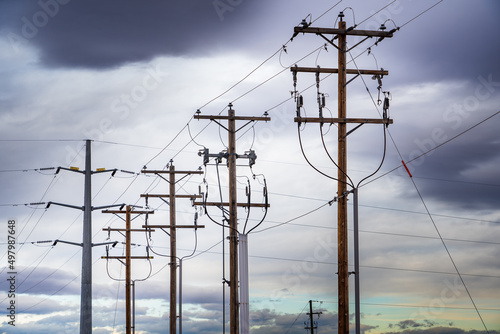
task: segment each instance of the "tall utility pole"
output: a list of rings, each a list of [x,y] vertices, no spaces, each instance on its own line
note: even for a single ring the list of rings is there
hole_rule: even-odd
[[[112,177],[117,171],[117,169],[106,170],[102,168],[92,171],[91,166],[91,140],[86,140],[85,170],[81,171],[76,167],[64,168],[66,167],[58,167],[56,174],[61,170],[80,173],[85,175],[84,186],[84,206],[77,206],[53,202],[48,202],[46,209],[52,205],[57,205],[81,210],[84,212],[83,225],[83,238],[81,244],[66,242],[58,240],[60,242],[81,246],[82,250],[81,292],[80,319],[80,334],[88,334],[92,333],[92,247],[95,246],[109,244],[114,242],[106,243],[92,244],[92,211],[99,209],[121,206],[124,204],[111,205],[95,207],[92,206],[92,199],[91,178],[93,174],[108,172],[112,172]]]
[[[346,29],[346,24],[343,20],[343,14],[341,11],[338,29],[310,27],[307,24],[293,28],[295,33],[313,33],[320,36],[335,47],[338,51],[338,69],[320,68],[292,67],[291,72],[329,73],[338,73],[338,118],[310,117],[296,117],[294,122],[303,123],[338,123],[338,183],[337,194],[338,210],[337,214],[338,228],[338,333],[343,334],[349,333],[349,293],[348,282],[349,278],[348,263],[348,237],[347,214],[347,136],[353,131],[363,124],[369,123],[384,124],[391,124],[392,120],[387,118],[381,119],[347,118],[346,105],[346,87],[354,78],[348,81],[346,79],[346,74],[363,75],[388,75],[388,71],[380,70],[369,70],[347,69],[346,53],[351,50],[347,48],[347,35],[366,37],[363,41],[369,38],[378,37],[378,41],[392,36],[393,31],[388,32],[380,31],[357,30],[353,27]],[[348,123],[359,123],[358,127],[348,132],[346,127]],[[335,37],[328,38],[323,34],[329,34]],[[338,46],[333,42],[338,38]],[[359,276],[359,271],[354,273]]]
[[[269,121],[272,119],[266,116],[262,117],[236,116],[231,104],[229,103],[228,116],[215,115],[211,116],[195,114],[194,118],[199,120],[202,119],[214,121],[228,131],[228,149],[227,154],[223,154],[215,155],[227,158],[229,174],[229,202],[224,204],[229,207],[229,223],[230,233],[229,237],[230,247],[229,253],[230,267],[230,334],[239,334],[239,305],[238,282],[238,237],[237,206],[248,206],[247,202],[239,204],[237,200],[236,173],[236,158],[247,158],[255,160],[256,156],[244,155],[238,155],[236,152],[236,133],[245,126],[255,121]],[[241,121],[249,121],[239,128],[236,128],[236,120]],[[206,202],[197,204],[221,206],[221,202],[208,203]],[[228,120],[227,127],[218,122],[221,120]],[[208,161],[208,150],[204,161]],[[249,206],[256,206],[253,203]]]
[[[125,229],[119,229],[103,228],[104,231],[114,231],[125,232],[126,244],[126,252],[125,256],[103,256],[104,259],[118,259],[121,263],[125,259],[126,275],[125,283],[126,321],[126,334],[131,334],[133,329],[135,334],[135,324],[132,324],[132,295],[131,290],[132,286],[131,273],[131,259],[153,259],[149,256],[131,256],[131,232],[144,232],[147,230],[141,229],[131,229],[131,214],[153,214],[155,211],[134,211],[130,205],[127,205],[125,211],[121,210],[104,210],[103,213],[122,214],[126,215],[125,221],[126,225]]]
[[[200,198],[202,195],[186,195],[176,194],[176,174],[191,175],[196,174],[201,175],[204,171],[176,171],[171,159],[169,170],[143,170],[140,172],[144,173],[155,174],[163,178],[160,174],[169,174],[169,180],[164,179],[169,183],[169,194],[142,194],[141,197],[149,198],[150,197],[165,198],[169,198],[168,204],[170,207],[170,225],[148,225],[142,227],[149,228],[161,228],[159,229],[169,228],[170,244],[170,328],[170,333],[176,334],[177,330],[176,326],[177,316],[177,259],[178,259],[176,251],[177,247],[176,242],[176,228],[204,228],[204,226],[190,225],[176,225],[176,198],[190,198],[193,202],[195,198]],[[180,317],[179,324],[180,334],[182,334],[182,320]],[[179,308],[183,308],[181,304]],[[181,316],[181,309],[179,313]]]

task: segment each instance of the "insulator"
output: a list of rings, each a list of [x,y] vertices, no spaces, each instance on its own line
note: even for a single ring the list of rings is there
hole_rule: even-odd
[[[383,108],[384,110],[388,110],[389,109],[390,101],[389,103],[389,98],[387,97],[384,98],[384,103]]]

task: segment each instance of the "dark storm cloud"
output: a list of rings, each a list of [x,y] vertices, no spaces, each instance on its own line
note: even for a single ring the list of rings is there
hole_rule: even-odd
[[[118,66],[126,63],[146,61],[161,55],[183,55],[204,56],[221,46],[228,47],[239,42],[241,29],[246,28],[247,18],[257,13],[262,6],[254,1],[242,0],[217,0],[213,1],[199,0],[175,1],[151,0],[146,2],[115,0],[104,1],[92,0],[43,0],[24,3],[24,6],[7,1],[1,5],[3,13],[14,7],[16,13],[7,20],[2,22],[11,44],[26,42],[38,47],[43,64],[55,67],[105,68]]]
[[[478,127],[422,157],[416,160],[411,164],[410,168],[415,176],[421,176],[427,178],[416,181],[424,196],[429,196],[444,202],[452,203],[463,208],[497,208],[500,195],[500,189],[499,185],[500,173],[498,166],[500,147],[497,130],[500,123],[499,115]],[[412,148],[415,155],[431,149],[441,143],[434,142],[429,138],[421,138],[415,142],[418,149]],[[451,134],[447,138],[452,138]]]

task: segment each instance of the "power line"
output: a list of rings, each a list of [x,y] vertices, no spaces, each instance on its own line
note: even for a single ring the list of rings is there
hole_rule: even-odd
[[[432,9],[445,0],[441,0],[439,1],[427,9],[417,15],[405,23],[401,26],[399,27],[401,28],[408,24],[419,17]]]
[[[498,111],[493,114],[485,119],[484,119],[463,131],[442,143],[435,147],[410,160],[409,160],[405,163],[408,164],[416,160],[421,157],[426,155],[438,148],[456,139],[466,133],[485,122],[492,118],[500,113],[500,111]],[[398,166],[371,180],[363,185],[364,186],[381,178],[393,172],[402,167],[400,164],[399,166]],[[401,154],[398,149],[399,156],[403,159]],[[396,145],[394,140],[391,135],[392,142],[393,140],[394,145]],[[396,148],[397,150],[397,145]]]

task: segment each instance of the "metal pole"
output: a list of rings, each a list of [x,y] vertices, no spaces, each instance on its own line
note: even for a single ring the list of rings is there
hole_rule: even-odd
[[[169,190],[170,214],[170,334],[176,334],[176,324],[177,318],[176,307],[176,295],[177,297],[176,289],[177,284],[176,249],[176,219],[175,192],[175,168],[171,159],[170,164],[170,168],[169,181],[170,185]]]
[[[126,260],[126,304],[126,334],[131,334],[131,206],[127,206],[126,209]]]
[[[135,334],[135,281],[133,281],[131,282],[132,286],[132,333]]]
[[[239,253],[240,287],[240,318],[241,334],[249,334],[249,289],[248,266],[248,243],[247,239],[248,235],[244,234],[239,234]]]
[[[180,258],[179,261],[179,334],[182,334],[182,258]]]
[[[353,225],[354,231],[354,252],[355,290],[355,324],[356,334],[360,334],[360,281],[359,258],[359,239],[358,216],[358,189],[354,187],[353,191],[354,203],[353,202],[354,210],[353,217],[354,221]]]
[[[348,268],[348,248],[347,207],[346,180],[347,165],[346,123],[338,123],[338,164],[339,168],[338,173],[338,190],[337,194],[338,198],[338,324],[338,334],[349,334],[349,296],[348,279],[349,275]],[[346,118],[346,34],[338,34],[338,118]],[[339,23],[339,29],[346,29],[346,24],[342,19]]]
[[[85,170],[84,193],[84,208],[82,254],[82,267],[81,290],[80,330],[80,334],[88,334],[92,333],[92,238],[92,208],[91,185],[91,179],[92,175],[91,166],[91,140],[86,140]]]
[[[230,233],[230,289],[230,334],[239,334],[239,307],[238,284],[238,254],[237,211],[236,172],[236,144],[235,113],[230,103],[228,114],[228,150],[229,180],[229,209],[230,215],[229,219]]]

